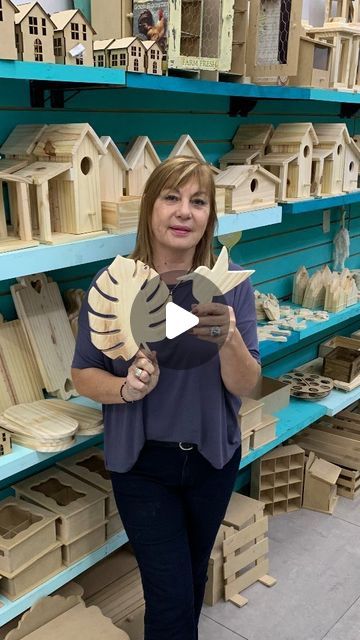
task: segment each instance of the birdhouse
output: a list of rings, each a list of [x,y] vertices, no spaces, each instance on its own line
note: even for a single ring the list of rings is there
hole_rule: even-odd
[[[346,143],[344,169],[343,192],[349,192],[356,191],[358,188],[358,178],[360,163],[360,149],[352,138],[350,141],[347,145]]]
[[[359,59],[360,25],[359,26],[335,22],[329,23],[323,27],[313,27],[307,30],[308,35],[326,43],[333,45],[333,51],[332,62],[330,70],[330,87],[340,89],[349,88],[353,88],[357,75],[357,70]]]
[[[313,148],[318,142],[317,136],[311,123],[289,123],[279,125],[276,129],[272,137],[268,148],[269,152],[259,158],[261,165],[267,168],[275,175],[280,178],[279,193],[279,201],[300,198],[306,198],[310,197],[311,191],[311,183]]]
[[[314,453],[310,451],[305,471],[303,502],[303,507],[309,509],[326,513],[333,513],[337,500],[337,488],[336,484],[342,468],[325,460],[316,457]]]
[[[191,157],[202,162],[206,161],[203,155],[191,137],[187,134],[183,134],[178,140],[171,152],[169,158],[181,156],[186,156]]]
[[[244,166],[231,166],[215,177],[216,188],[225,189],[225,213],[238,212],[242,210],[259,209],[275,205],[276,189],[281,180],[258,165],[246,165]]]
[[[349,133],[345,124],[341,123],[332,123],[330,124],[315,124],[315,130],[319,143],[314,152],[314,161],[318,163],[318,158],[321,153],[324,157],[324,163],[322,177],[322,184],[321,193],[324,195],[339,194],[343,192],[346,148],[350,145],[351,141]],[[349,160],[348,171],[350,168],[350,164],[351,160]]]
[[[93,38],[95,31],[79,9],[62,11],[52,14],[51,18],[55,25],[54,40],[54,51],[56,63],[71,65],[79,65],[94,66],[93,53]]]
[[[141,196],[147,180],[153,171],[161,162],[150,140],[147,136],[140,136],[136,138],[125,156],[126,161],[129,167],[129,171],[127,177],[127,186],[126,190],[128,196]]]
[[[358,23],[360,18],[359,5],[359,0],[325,0],[325,15],[324,24],[333,23]]]
[[[220,168],[223,169],[230,165],[237,165],[250,164],[256,160],[260,155],[264,155],[274,130],[273,125],[263,124],[251,124],[247,125],[240,125],[232,141],[234,149],[220,158]]]
[[[19,59],[25,61],[55,63],[54,46],[54,32],[55,26],[49,15],[37,1],[18,5],[19,12],[15,16],[15,31],[16,43]]]
[[[108,46],[109,62],[109,66],[113,68],[120,68],[129,71],[144,73],[146,72],[146,50],[142,41],[133,36],[120,39],[116,39]]]
[[[132,0],[105,0],[91,0],[91,22],[99,39],[119,39],[132,36]]]
[[[151,40],[143,41],[143,43],[146,50],[146,73],[153,75],[163,75],[162,67],[163,53],[160,47],[157,42]]]
[[[46,125],[27,124],[25,125],[17,125],[0,148],[0,153],[8,159],[13,159],[26,160],[28,163],[35,159],[33,152],[36,145],[42,134],[46,128]]]
[[[40,243],[33,238],[30,206],[29,189],[27,181],[18,177],[15,177],[17,172],[27,165],[27,161],[12,159],[2,159],[0,162],[0,253],[3,252],[26,248],[38,245]]]
[[[16,14],[18,10],[15,4],[9,0],[2,0],[0,3],[0,59],[5,59],[16,60],[18,56],[15,40],[14,23]]]
[[[94,67],[110,67],[109,51],[108,50],[110,45],[114,42],[113,38],[105,40],[95,40],[93,44],[94,58]]]
[[[289,85],[296,86],[329,88],[330,84],[330,76],[333,50],[334,45],[316,38],[311,38],[305,34],[300,37],[300,51],[299,58],[301,62],[298,66],[298,71],[296,76],[289,78]]]
[[[282,0],[251,0],[250,4],[249,25],[246,52],[246,73],[253,79],[262,83],[267,80],[273,83],[278,77],[295,76],[298,68],[301,28],[302,6],[302,0],[294,0],[290,3]]]

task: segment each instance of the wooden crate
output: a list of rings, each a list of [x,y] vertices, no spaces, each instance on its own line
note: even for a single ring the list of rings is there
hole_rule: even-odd
[[[57,466],[66,472],[75,476],[91,485],[106,494],[106,517],[113,513],[117,508],[113,492],[110,476],[108,472],[105,468],[104,459],[104,452],[96,447],[92,447],[75,455],[58,462]]]
[[[324,417],[314,424],[295,436],[292,441],[303,448],[308,455],[312,451],[318,456],[342,467],[356,471],[360,471],[360,431],[350,431],[350,424],[337,417]],[[353,424],[351,428],[358,429],[359,424]]]
[[[86,483],[82,482],[77,478],[56,468],[51,468],[13,486],[16,496],[47,508],[58,516],[56,525],[58,539],[63,543],[67,543],[105,522],[105,494]]]
[[[253,463],[251,467],[251,496],[265,503],[265,513],[271,515],[275,515],[300,509],[302,504],[303,483],[305,456],[304,450],[295,445],[288,445],[279,447],[268,453]]]
[[[18,571],[27,563],[30,557],[36,556],[44,552],[56,543],[56,515],[37,506],[13,497],[10,497],[0,502],[0,573],[4,571],[11,573]]]
[[[208,606],[213,606],[222,599],[224,598],[224,587],[223,564],[223,543],[227,527],[225,525],[221,525],[212,550],[208,565],[208,571],[207,575],[208,579],[206,585],[204,601]]]
[[[98,548],[104,544],[106,540],[106,523],[102,523],[91,530],[82,534],[82,535],[71,541],[62,547],[62,556],[64,566],[69,566]]]
[[[8,572],[2,571],[2,578],[0,582],[0,593],[11,600],[16,600],[53,576],[58,573],[63,569],[62,562],[61,543],[55,543],[43,553],[36,556],[31,555],[31,560],[18,571],[14,572]]]
[[[340,496],[345,497],[349,499],[355,499],[360,492],[360,471],[351,470],[343,467],[337,482],[337,494]]]
[[[323,358],[329,354],[332,350],[338,347],[360,351],[360,340],[352,338],[341,336],[335,336],[322,343],[319,347],[319,357]]]
[[[360,355],[359,351],[341,347],[337,347],[324,357],[323,374],[335,380],[342,381],[346,383],[351,383],[360,373]]]

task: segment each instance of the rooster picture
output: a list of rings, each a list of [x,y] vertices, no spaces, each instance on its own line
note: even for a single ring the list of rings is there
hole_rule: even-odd
[[[157,11],[158,20],[155,24],[153,13],[148,9],[143,10],[140,14],[138,20],[138,27],[139,33],[146,37],[147,40],[156,41],[165,53],[166,44],[167,19],[162,8]]]

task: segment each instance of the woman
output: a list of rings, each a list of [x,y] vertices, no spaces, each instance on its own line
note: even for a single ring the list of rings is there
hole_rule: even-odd
[[[204,265],[212,268],[216,259],[212,252],[212,242],[216,220],[215,188],[212,171],[207,164],[186,157],[169,159],[156,168],[148,180],[142,199],[136,247],[131,257],[152,266],[167,283],[176,304],[198,316],[199,324],[189,332],[174,339],[151,344],[151,353],[139,350],[132,362],[108,359],[90,343],[87,300],[83,305],[79,321],[79,333],[73,365],[73,379],[78,392],[103,404],[105,428],[105,462],[110,472],[119,513],[139,564],[146,602],[145,623],[145,640],[197,640],[199,619],[204,595],[208,562],[215,538],[231,496],[241,456],[240,436],[237,420],[241,397],[250,394],[260,375],[254,297],[250,282],[246,281],[225,295],[221,302],[198,304],[192,295],[192,281],[177,281],[176,277]],[[230,269],[240,269],[231,263]]]

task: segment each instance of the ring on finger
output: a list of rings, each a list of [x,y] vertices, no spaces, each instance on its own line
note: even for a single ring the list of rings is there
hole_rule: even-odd
[[[210,328],[210,335],[213,337],[219,337],[221,334],[221,330],[220,326],[214,326]]]
[[[136,378],[140,379],[143,371],[144,370],[138,367],[136,367],[135,370],[134,374]]]

